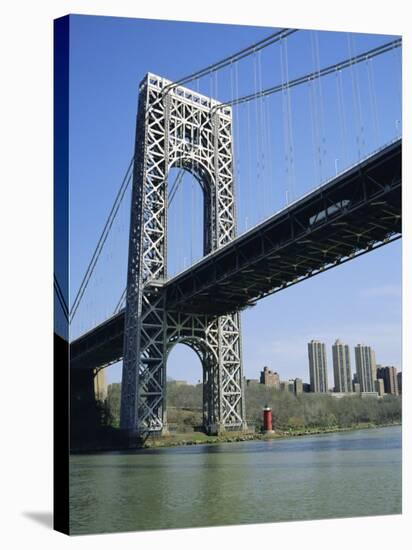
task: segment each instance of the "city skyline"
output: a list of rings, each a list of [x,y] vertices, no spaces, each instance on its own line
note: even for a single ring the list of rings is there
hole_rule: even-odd
[[[402,395],[402,371],[398,371],[396,367],[389,365],[384,366],[376,363],[374,350],[368,346],[359,344],[354,347],[356,368],[352,375],[350,364],[350,352],[349,347],[338,339],[332,346],[333,362],[333,369],[335,384],[331,387],[315,390],[300,377],[283,378],[279,372],[273,371],[266,366],[261,369],[259,378],[245,378],[247,385],[254,384],[261,384],[272,387],[278,390],[284,390],[292,384],[296,389],[296,384],[310,387],[306,391],[318,393],[347,393],[352,394],[357,392],[376,393],[381,396],[385,393],[396,395]],[[318,358],[319,365],[312,366],[313,359],[312,354],[324,356],[326,352],[326,347],[324,343],[313,340],[308,343],[309,358],[309,378],[311,378],[311,371],[324,368],[327,374],[327,362],[324,357],[322,366],[322,357]],[[339,350],[345,357],[335,360],[335,353],[339,354]],[[367,370],[367,374],[362,374],[361,369]],[[346,381],[339,380],[339,377],[346,377]],[[358,391],[353,387],[358,385]],[[359,360],[356,355],[361,355]],[[335,371],[341,370],[340,374]],[[366,375],[368,380],[364,381]]]
[[[400,389],[402,372],[392,365],[383,365],[376,362],[376,357],[375,350],[365,344],[358,344],[353,347],[355,359],[355,368],[352,373],[350,346],[343,342],[338,338],[331,347],[332,351],[332,370],[334,383],[328,386],[325,391],[329,392],[348,393],[354,393],[353,383],[360,383],[360,391],[368,391],[381,393],[375,388],[375,383],[380,381],[384,382],[385,392],[397,395],[401,393]],[[260,372],[260,378],[249,378],[245,376],[245,379],[250,382],[258,382],[261,384],[272,386],[277,389],[281,389],[282,384],[299,380],[304,383],[306,379],[310,380],[311,362],[311,358],[309,355],[308,360],[308,369],[309,375],[303,378],[292,375],[284,378],[278,370],[271,370],[267,365],[263,366]],[[370,379],[368,388],[362,388],[362,384],[358,381],[362,379],[361,369],[361,365],[358,366],[356,358],[359,348],[364,352],[369,352],[371,356],[373,365],[367,365],[370,370]],[[307,345],[308,349],[313,345],[322,346],[322,352],[325,356],[325,362],[324,367],[328,376],[329,374],[327,355],[327,343],[312,339]],[[340,349],[343,356],[335,359],[335,353],[338,354]],[[346,381],[339,380],[339,377],[344,378],[346,375]],[[340,374],[335,372],[340,369]]]
[[[356,347],[362,347],[371,349],[374,360],[374,369],[372,377],[372,383],[373,389],[365,390],[360,391],[375,391],[379,392],[375,387],[374,383],[385,380],[385,392],[387,388],[386,376],[390,376],[391,380],[390,384],[395,384],[397,389],[397,394],[401,394],[401,384],[402,370],[392,365],[386,365],[376,362],[376,357],[375,350],[365,344],[356,344],[353,348],[353,357],[355,357],[354,367],[352,370],[351,353],[351,347],[337,338],[331,346],[332,368],[328,370],[328,345],[324,342],[312,339],[311,342],[307,342],[306,346],[313,342],[324,345],[324,350],[326,357],[326,374],[329,379],[332,372],[333,384],[328,384],[326,392],[354,393],[353,383],[359,383],[359,375],[356,366]],[[257,383],[274,387],[279,390],[284,383],[300,381],[305,385],[310,381],[310,365],[307,361],[306,369],[307,371],[306,376],[297,376],[293,373],[286,376],[283,376],[279,368],[270,369],[266,364],[261,366],[259,371],[253,373],[253,376],[248,376],[244,373],[244,379],[248,382]],[[336,346],[347,348],[349,366],[348,371],[350,383],[343,388],[339,388],[335,382],[335,374],[334,353],[333,348]],[[168,375],[168,380],[175,382],[188,383],[202,383],[200,378],[193,382],[189,382],[185,379],[180,380]],[[384,375],[384,371],[390,369],[391,375]],[[392,382],[393,376],[397,382]],[[114,381],[109,381],[108,385]],[[392,391],[385,393],[394,393]]]

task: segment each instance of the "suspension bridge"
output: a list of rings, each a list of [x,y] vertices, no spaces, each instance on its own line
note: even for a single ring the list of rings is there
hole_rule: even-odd
[[[317,32],[283,28],[251,46],[175,82],[149,72],[140,83],[135,148],[97,244],[69,309],[56,279],[55,292],[70,328],[70,366],[77,393],[91,392],[96,371],[123,360],[121,412],[121,427],[133,437],[167,431],[166,400],[166,361],[172,347],[180,341],[195,350],[203,365],[203,420],[206,433],[246,429],[244,396],[240,312],[266,297],[401,238],[401,169],[400,38],[376,37],[360,52],[354,35],[344,36],[342,55],[332,63],[321,65],[322,39]],[[298,73],[291,53],[299,38],[307,41],[311,70]],[[266,84],[266,67],[272,59],[278,82]],[[183,193],[188,175],[192,177],[189,195]]]

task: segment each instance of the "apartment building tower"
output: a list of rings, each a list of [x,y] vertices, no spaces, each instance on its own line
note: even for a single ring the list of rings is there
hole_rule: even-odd
[[[312,340],[308,345],[309,370],[311,391],[318,393],[323,393],[328,391],[327,368],[325,344],[316,340]]]
[[[398,382],[397,374],[397,370],[394,366],[389,366],[383,367],[379,365],[377,369],[377,378],[383,380],[385,391],[385,393],[393,395],[399,395]]]
[[[342,343],[338,338],[332,347],[334,382],[334,388],[335,392],[344,393],[352,392],[351,368],[350,361],[350,355],[349,346]]]
[[[372,348],[369,346],[358,344],[355,348],[355,358],[357,379],[360,385],[360,392],[375,392],[375,386],[374,382],[376,379],[376,365],[375,354]]]

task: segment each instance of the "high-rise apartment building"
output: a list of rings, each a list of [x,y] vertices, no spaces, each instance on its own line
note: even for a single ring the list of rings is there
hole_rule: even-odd
[[[334,388],[335,392],[345,393],[352,392],[351,370],[349,345],[343,344],[338,338],[332,348],[334,379]]]
[[[376,378],[376,365],[375,354],[372,347],[359,344],[355,347],[355,356],[357,379],[360,385],[360,392],[375,392],[375,387],[374,382]]]
[[[379,366],[377,369],[377,379],[383,379],[385,391],[385,393],[395,395],[399,395],[398,386],[397,374],[397,370],[394,366],[389,366],[383,367]]]
[[[312,340],[308,345],[309,370],[311,391],[314,392],[328,392],[327,368],[325,346],[325,344],[315,340]]]

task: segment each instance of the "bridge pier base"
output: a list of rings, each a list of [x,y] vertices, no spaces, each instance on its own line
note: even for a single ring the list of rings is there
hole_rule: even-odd
[[[101,415],[95,393],[95,383],[93,370],[89,369],[81,369],[80,371],[72,370],[70,378],[70,433],[71,447],[80,448],[98,440],[98,434],[101,427]]]
[[[206,426],[205,427],[205,431],[207,435],[212,436],[218,436],[222,434],[226,431],[224,425],[220,423],[213,423],[215,424],[210,424]]]
[[[205,426],[205,433],[210,436],[217,436],[225,434],[230,434],[231,430],[229,430],[221,423],[214,423],[216,424],[211,424],[207,426]],[[244,432],[248,431],[247,423],[243,423],[243,425],[235,430],[232,431],[240,432]]]

